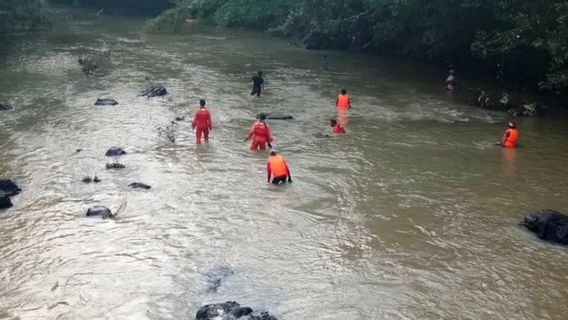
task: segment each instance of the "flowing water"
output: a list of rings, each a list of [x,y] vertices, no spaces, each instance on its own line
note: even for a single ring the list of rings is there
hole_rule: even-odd
[[[517,150],[504,150],[494,145],[504,131],[507,115],[462,105],[444,91],[445,74],[401,62],[349,53],[330,52],[330,72],[319,72],[319,53],[298,48],[282,40],[260,33],[195,26],[180,35],[150,35],[142,32],[143,18],[99,17],[79,12],[58,11],[51,31],[11,35],[0,46],[0,100],[10,100],[16,109],[0,114],[0,176],[14,178],[24,191],[13,199],[14,207],[0,213],[0,319],[192,319],[201,304],[231,300],[268,311],[282,319],[562,319],[568,314],[568,253],[565,248],[544,243],[517,225],[522,215],[542,207],[568,211],[566,159],[568,131],[565,118],[520,119],[521,145]],[[281,188],[265,184],[265,153],[252,153],[243,141],[256,113],[265,111],[294,114],[294,121],[272,121],[275,143],[290,163],[294,183]],[[157,134],[177,116],[190,118],[201,97],[206,98],[215,121],[210,145],[196,146],[189,121],[178,121],[173,144]],[[347,87],[354,99],[345,137],[317,138],[317,133],[330,133],[329,119],[334,116],[334,99],[340,87]],[[77,63],[77,52],[83,49],[112,51],[104,77],[84,77]],[[125,148],[129,154],[119,160],[127,169],[105,170],[105,150],[113,145]],[[249,97],[251,74],[260,68],[266,73],[266,94],[260,98]],[[148,84],[148,78],[169,88],[169,97],[145,99],[136,94]],[[85,218],[86,208],[102,204],[119,213],[116,219]],[[230,270],[215,291],[209,288],[215,270]],[[93,106],[96,98],[117,98],[119,106]],[[150,191],[131,190],[127,184],[136,181],[151,184]],[[95,174],[103,181],[98,184],[82,184],[82,177]]]

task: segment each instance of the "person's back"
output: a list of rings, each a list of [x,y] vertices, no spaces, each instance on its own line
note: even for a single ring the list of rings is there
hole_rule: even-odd
[[[269,147],[271,147],[271,143],[273,139],[271,133],[270,126],[265,122],[266,116],[263,114],[261,114],[258,120],[254,123],[245,140],[246,141],[252,139],[252,143],[250,149],[255,150],[259,149],[265,151],[267,143]]]
[[[212,128],[212,118],[210,112],[205,107],[205,100],[201,99],[200,102],[200,107],[195,111],[193,120],[192,124],[192,128],[196,130],[196,143],[201,145],[201,138],[203,134],[206,143],[210,142],[209,141],[209,132]]]
[[[506,148],[512,148],[516,147],[516,145],[519,135],[518,129],[517,129],[515,124],[511,122],[510,122],[506,131],[503,137],[502,146]]]
[[[267,160],[267,179],[270,184],[272,177],[272,183],[275,184],[285,183],[287,179],[291,184],[292,180],[289,168],[286,161],[276,150],[272,150]]]
[[[260,70],[257,74],[252,77],[253,83],[253,88],[251,92],[251,95],[255,95],[260,96],[264,87],[264,80],[262,76],[262,72]]]
[[[350,97],[345,89],[342,89],[341,93],[338,96],[336,101],[336,105],[338,109],[346,109],[351,108],[351,104]]]

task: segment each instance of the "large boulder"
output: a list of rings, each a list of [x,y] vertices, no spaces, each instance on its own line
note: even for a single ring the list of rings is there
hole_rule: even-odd
[[[529,230],[535,233],[541,239],[555,243],[566,245],[568,245],[568,216],[553,210],[545,209],[526,216],[520,224],[524,226]]]
[[[0,210],[2,209],[6,209],[12,207],[12,203],[8,195],[2,191],[0,191]]]
[[[8,196],[13,196],[18,194],[22,191],[16,184],[16,183],[9,179],[0,179],[0,190]]]
[[[250,307],[242,307],[237,303],[233,301],[227,301],[229,302],[222,303],[205,305],[199,309],[196,315],[196,320],[234,320],[238,319],[245,320],[278,320],[266,312],[253,311]]]
[[[116,147],[111,147],[106,151],[105,156],[109,157],[114,156],[119,156],[124,155],[127,153],[122,148]]]
[[[145,96],[149,98],[151,97],[162,96],[167,95],[168,93],[165,87],[160,85],[161,86],[151,86],[140,92],[140,96]]]

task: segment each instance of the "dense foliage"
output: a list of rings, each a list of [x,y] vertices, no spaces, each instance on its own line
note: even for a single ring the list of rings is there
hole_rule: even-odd
[[[36,28],[46,24],[48,20],[45,18],[44,5],[43,0],[0,0],[0,32],[8,30],[27,30]]]
[[[566,89],[568,85],[568,0],[562,0],[332,0],[174,0],[176,7],[165,12],[159,17],[150,21],[148,25],[151,30],[178,31],[186,16],[194,16],[221,26],[255,28],[269,31],[279,35],[301,37],[308,48],[323,49],[329,48],[372,52],[440,63],[475,70],[502,79],[552,89]]]

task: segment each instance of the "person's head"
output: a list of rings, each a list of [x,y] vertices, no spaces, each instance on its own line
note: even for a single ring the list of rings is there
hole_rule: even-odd
[[[266,115],[265,113],[261,113],[258,115],[258,119],[261,121],[265,121],[266,119]]]
[[[200,105],[201,107],[205,107],[206,101],[204,99],[200,99]]]
[[[331,119],[330,122],[331,127],[335,127],[337,125],[337,121],[335,119]]]
[[[257,72],[258,76],[262,76],[263,72],[261,71],[259,71]]]
[[[508,124],[508,128],[516,129],[514,128],[516,128],[516,124],[513,122],[509,122]]]
[[[345,95],[346,93],[347,95],[347,91],[344,87],[342,90],[341,88],[341,94]]]
[[[451,69],[450,68],[449,73],[453,75],[455,72],[455,70]]]
[[[271,149],[270,151],[270,155],[273,156],[277,155],[279,152],[275,149]]]

